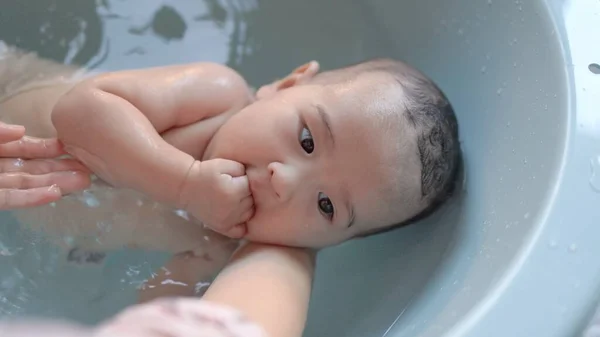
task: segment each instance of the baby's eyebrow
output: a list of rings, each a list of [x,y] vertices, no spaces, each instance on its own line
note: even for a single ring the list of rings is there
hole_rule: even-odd
[[[318,113],[318,114],[326,128],[331,141],[335,146],[335,138],[333,132],[332,133],[331,120],[329,114],[327,113],[322,105],[316,104],[314,105]]]

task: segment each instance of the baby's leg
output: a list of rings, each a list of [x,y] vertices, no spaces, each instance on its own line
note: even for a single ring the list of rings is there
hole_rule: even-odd
[[[76,83],[85,76],[83,71],[75,67],[39,58],[33,53],[26,52],[6,45],[0,40],[0,120],[6,123],[25,125],[28,135],[40,137],[54,137],[55,131],[50,120],[50,113],[56,101]]]
[[[95,181],[90,188],[83,192],[68,196],[55,203],[40,207],[12,211],[18,221],[27,228],[42,233],[48,238],[67,249],[75,248],[94,251],[105,251],[127,247],[174,253],[179,253],[195,249],[217,238],[218,234],[205,228],[197,221],[187,218],[185,213],[177,212],[167,206],[154,202],[134,191],[114,188]]]

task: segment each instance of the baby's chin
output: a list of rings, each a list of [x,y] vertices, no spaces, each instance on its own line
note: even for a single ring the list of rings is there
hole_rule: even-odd
[[[318,249],[327,247],[328,245],[319,244],[316,240],[305,239],[300,241],[298,238],[285,235],[281,235],[275,236],[268,234],[262,233],[258,231],[251,231],[253,226],[249,224],[247,233],[242,239],[251,242],[281,246],[301,248],[305,248]]]

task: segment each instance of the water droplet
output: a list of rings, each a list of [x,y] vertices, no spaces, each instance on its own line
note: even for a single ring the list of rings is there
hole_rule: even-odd
[[[163,285],[171,284],[169,285],[175,285],[187,287],[188,285],[189,284],[177,281],[171,279],[167,279],[161,282],[162,286]]]
[[[578,248],[576,244],[571,244],[569,247],[569,252],[573,252],[572,253],[576,252]]]
[[[589,183],[592,189],[596,192],[600,193],[600,156],[591,159],[590,164],[591,170],[591,174],[590,178]]]
[[[464,34],[464,30],[461,28],[457,30],[457,34],[459,35],[463,35]]]
[[[503,90],[502,88],[498,88],[496,92],[498,96],[499,95],[500,96],[502,94]]]
[[[511,122],[507,122],[506,125],[506,127],[510,127],[511,126]]]
[[[521,82],[521,78],[519,77],[517,77],[517,82],[520,83]]]
[[[493,2],[492,0],[487,0],[487,4],[491,6]]]
[[[200,295],[203,292],[210,286],[210,282],[198,282],[195,286],[195,290],[194,290],[196,295]]]
[[[498,243],[501,241],[500,238],[497,238],[496,241]]]
[[[48,205],[50,205],[50,207],[56,207],[56,202],[52,202]]]
[[[514,69],[515,68],[518,66],[517,62],[514,62],[513,65]]]
[[[189,217],[187,212],[183,210],[179,209],[177,210],[175,210],[174,213],[178,216],[188,221],[189,221]]]
[[[111,224],[109,223],[107,223],[100,221],[98,222],[97,223],[97,227],[100,231],[105,232],[110,232],[112,228]]]
[[[482,74],[483,73],[486,73],[487,68],[485,67],[487,66],[482,66],[480,70]]]
[[[100,202],[96,197],[95,195],[90,192],[86,190],[87,191],[83,191],[82,195],[78,197],[79,201],[85,204],[89,207],[94,208],[96,208],[100,206]]]
[[[552,239],[549,243],[549,247],[553,249],[557,248],[558,246],[558,245],[557,241],[553,240]]]
[[[487,53],[489,54],[486,54],[485,58],[487,59],[485,60],[489,60],[487,61],[491,60],[491,54]]]
[[[526,213],[525,213],[523,217],[525,218],[523,219],[528,219],[530,217],[530,213],[528,212]]]
[[[206,241],[210,241],[210,238],[208,236],[204,236],[203,239]]]
[[[19,167],[20,168],[24,166],[24,160],[20,158],[18,158],[14,160],[13,164],[15,167]]]

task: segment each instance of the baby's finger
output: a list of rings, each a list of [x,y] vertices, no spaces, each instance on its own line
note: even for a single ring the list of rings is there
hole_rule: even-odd
[[[247,231],[246,223],[242,223],[235,226],[223,233],[222,234],[231,238],[235,239],[239,239],[245,236]]]
[[[32,174],[43,174],[64,171],[72,171],[89,172],[89,170],[82,164],[78,161],[73,159],[60,159],[62,160],[50,159],[26,160],[19,158],[2,158],[0,161],[0,172],[4,173],[13,172],[24,172]]]
[[[235,177],[231,178],[230,185],[231,191],[237,196],[238,194],[240,198],[245,197],[251,196],[251,193],[248,178],[247,176],[243,175],[244,176]]]
[[[33,189],[41,187],[55,185],[61,189],[65,193],[69,193],[86,188],[90,183],[90,179],[87,174],[75,171],[67,171],[63,172],[58,172],[41,175],[32,175],[25,173],[9,173],[0,175],[0,188],[5,189]]]
[[[5,210],[18,208],[40,206],[58,200],[62,197],[61,189],[56,186],[47,187],[47,186],[27,190],[7,189],[0,189],[0,209]]]
[[[221,159],[216,159],[214,160],[219,160],[219,165],[220,173],[228,175],[232,177],[237,177],[245,175],[245,169],[244,165],[238,162],[229,160]]]
[[[255,210],[255,208],[254,207],[250,207],[250,208],[243,212],[241,217],[241,221],[246,222],[247,222],[253,217]]]
[[[0,143],[5,143],[18,140],[22,138],[25,134],[25,128],[20,125],[13,125],[0,122]]]
[[[64,154],[65,153],[61,144],[57,139],[44,139],[25,136],[21,139],[0,145],[0,157],[11,157],[34,158],[54,158]]]
[[[239,208],[241,214],[242,212],[242,214],[253,209],[254,205],[254,200],[252,196],[246,196],[240,203]],[[242,220],[245,221],[247,220]]]

